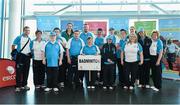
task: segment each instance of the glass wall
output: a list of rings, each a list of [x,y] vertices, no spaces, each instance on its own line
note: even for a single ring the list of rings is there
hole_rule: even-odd
[[[4,5],[3,7],[4,1],[5,0],[0,0],[0,56],[1,58],[2,50],[2,37],[3,23],[3,12],[4,10],[3,9]]]

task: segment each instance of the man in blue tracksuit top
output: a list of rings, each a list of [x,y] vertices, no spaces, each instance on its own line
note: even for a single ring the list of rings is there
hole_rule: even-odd
[[[87,39],[88,43],[88,44],[84,46],[82,50],[81,49],[81,54],[84,55],[96,55],[100,54],[100,51],[98,47],[99,46],[93,45],[93,39],[94,38],[90,37]],[[95,87],[95,83],[97,76],[97,71],[84,71],[85,78],[86,80],[87,88],[90,89],[90,88],[94,89]],[[91,81],[89,78],[89,72],[91,75]]]
[[[88,24],[84,24],[84,31],[80,34],[80,38],[84,41],[85,45],[87,45],[87,38],[89,37],[93,37],[93,40],[95,39],[95,37],[93,33],[91,32],[89,32],[89,25]],[[94,41],[93,41],[93,42],[94,42]]]
[[[30,32],[30,28],[27,26],[26,25],[23,29],[23,34],[16,37],[13,43],[12,47],[12,51],[16,50],[20,53],[17,55],[19,55],[16,60],[16,87],[15,91],[18,92],[22,90],[30,90],[30,89],[27,85],[27,81],[29,73],[30,61],[30,55],[32,47],[31,40],[29,36]]]
[[[84,43],[82,39],[80,37],[79,39],[79,34],[80,34],[79,30],[75,30],[74,33],[74,37],[72,37],[72,38],[68,40],[66,48],[67,60],[69,64],[70,65],[68,69],[67,78],[68,85],[71,89],[73,85],[72,83],[74,79],[74,81],[75,85],[78,86],[79,84],[79,76],[77,62],[78,64],[78,55],[80,55],[80,52],[84,46]]]
[[[58,80],[59,65],[62,65],[63,54],[64,50],[61,44],[59,44],[56,40],[56,33],[52,32],[50,34],[50,41],[47,42],[42,50],[43,54],[43,64],[46,64],[47,68],[47,88],[44,90],[47,92],[53,89],[53,91],[57,92],[58,91],[60,90],[57,88]]]

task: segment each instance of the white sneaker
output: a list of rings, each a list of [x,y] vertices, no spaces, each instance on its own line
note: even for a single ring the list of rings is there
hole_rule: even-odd
[[[128,88],[131,90],[135,89],[131,86]]]
[[[44,85],[40,85],[41,88],[46,88],[46,86]]]
[[[125,86],[122,88],[126,89],[129,87]]]
[[[159,89],[155,88],[152,89],[157,92],[159,91]]]
[[[92,89],[95,89],[95,86],[91,86]]]
[[[154,90],[155,87],[153,86],[149,87]]]
[[[103,89],[106,90],[107,88],[108,87],[104,86]]]
[[[38,86],[35,86],[35,89],[40,89],[40,85],[36,85]]]
[[[141,84],[137,86],[140,88],[143,86]]]
[[[55,92],[58,92],[60,90],[57,88],[53,88],[54,93]]]
[[[60,85],[60,87],[64,87],[64,82],[61,82]]]
[[[90,87],[92,86],[87,86],[88,89],[92,88]]]
[[[113,90],[113,87],[111,86],[108,88],[111,90]]]
[[[45,88],[44,91],[47,92],[51,91],[53,89],[51,88]]]
[[[145,88],[150,88],[150,86],[149,85],[145,85]]]
[[[26,86],[20,88],[23,90],[30,90],[30,87]]]
[[[18,87],[16,87],[15,90],[15,92],[20,92],[21,89]]]

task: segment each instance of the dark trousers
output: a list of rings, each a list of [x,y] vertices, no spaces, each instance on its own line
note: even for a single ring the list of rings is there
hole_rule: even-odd
[[[123,86],[124,86],[125,81],[125,77],[124,68],[121,64],[121,59],[119,57],[117,60],[118,71],[119,79],[119,84]]]
[[[45,74],[45,66],[46,65],[42,64],[42,60],[33,60],[33,81],[35,86],[38,85],[43,85],[44,84]]]
[[[61,82],[65,82],[67,77],[67,71],[69,64],[67,62],[67,57],[63,58],[63,63],[59,68],[59,73],[58,82],[60,83]]]
[[[113,74],[113,84],[115,84],[116,80],[116,75],[117,77],[116,70],[116,61],[114,64],[113,71],[114,69]]]
[[[55,88],[59,87],[57,86],[58,82],[58,78],[59,68],[57,67],[47,67],[47,87],[50,88]]]
[[[79,76],[78,69],[77,60],[75,59],[71,59],[71,64],[70,64],[68,69],[67,76],[68,85],[71,86],[72,86],[72,82],[73,82],[77,85],[79,82]]]
[[[79,75],[79,78],[82,83],[84,76],[85,78],[85,71],[78,71]]]
[[[140,78],[139,76],[140,84],[143,85],[149,85],[150,71],[150,61],[144,61],[144,63],[143,64],[139,66],[139,72],[140,70],[139,74]]]
[[[167,56],[167,60],[169,67],[170,70],[173,70],[173,64],[175,61],[175,53],[168,53]]]
[[[97,71],[85,71],[85,75],[86,83],[87,86],[94,86],[95,84],[95,82],[97,78]]]
[[[103,85],[106,86],[113,86],[114,80],[114,64],[104,64],[103,78]]]
[[[158,58],[158,54],[157,56],[151,56],[151,62],[149,63],[151,63],[152,77],[153,82],[155,87],[159,89],[161,88],[162,78],[162,71],[161,62],[160,65],[156,66],[156,62]]]
[[[129,86],[133,86],[134,88],[134,85],[136,78],[138,67],[138,62],[125,62],[125,66],[124,64],[125,68],[125,85],[129,87]],[[131,74],[131,79],[130,77]]]
[[[23,60],[17,62],[16,60],[16,67],[15,65],[16,69],[16,87],[23,87],[27,85],[27,82],[29,73],[30,61],[30,57],[26,56],[23,56]],[[21,55],[20,56],[21,58]]]

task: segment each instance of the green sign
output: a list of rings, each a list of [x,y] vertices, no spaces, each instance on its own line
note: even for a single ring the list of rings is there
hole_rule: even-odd
[[[152,31],[155,29],[156,29],[156,21],[137,21],[139,22],[135,22],[135,27],[137,31],[138,32],[142,27],[146,33],[146,35],[150,36]]]

